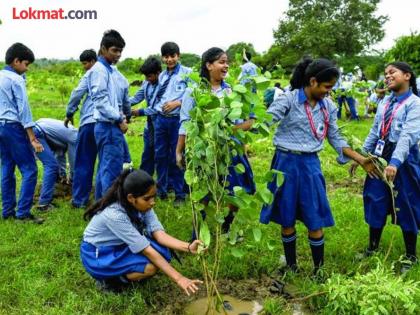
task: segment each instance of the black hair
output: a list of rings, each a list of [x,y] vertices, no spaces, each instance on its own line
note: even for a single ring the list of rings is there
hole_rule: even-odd
[[[274,85],[275,87],[280,88],[281,86],[282,85],[278,82],[277,81]]]
[[[226,52],[220,48],[216,47],[212,47],[204,52],[202,55],[201,60],[200,76],[204,79],[206,79],[209,83],[210,81],[210,76],[209,72],[207,68],[207,63],[212,63],[219,59],[223,54],[226,54]]]
[[[297,89],[308,86],[310,84],[310,80],[313,76],[318,83],[328,82],[335,78],[336,80],[339,76],[339,71],[332,61],[322,58],[314,60],[309,57],[304,57],[296,66],[293,72],[291,80],[290,79],[291,90]]]
[[[85,220],[91,219],[94,215],[103,210],[110,205],[116,202],[120,203],[125,210],[131,221],[136,228],[141,231],[143,224],[139,218],[138,212],[129,202],[127,198],[128,194],[131,194],[135,197],[144,196],[155,183],[153,179],[149,174],[142,170],[127,169],[123,171],[117,179],[113,183],[104,196],[94,204],[86,210],[83,216]]]
[[[249,51],[245,51],[246,60],[244,57],[244,61],[251,61],[252,57],[252,55]]]
[[[177,54],[179,55],[180,54],[180,50],[178,45],[176,43],[172,42],[165,42],[161,47],[161,55],[164,56],[172,55]]]
[[[156,74],[161,72],[162,70],[161,61],[154,57],[150,57],[145,60],[145,61],[141,66],[139,70],[140,72],[146,76],[152,74]]]
[[[123,49],[125,46],[125,42],[124,40],[118,31],[112,29],[104,32],[100,45],[102,48],[102,46],[108,49],[113,46]]]
[[[89,50],[84,50],[80,55],[79,60],[80,58],[80,62],[86,62],[97,61],[97,56],[96,52],[92,49],[87,49]]]
[[[418,96],[418,90],[416,82],[416,76],[414,72],[409,64],[405,62],[395,61],[397,62],[392,62],[386,65],[388,66],[385,67],[392,66],[400,70],[405,73],[410,73],[411,75],[409,83],[409,87],[410,86],[413,93]]]
[[[28,47],[21,43],[15,43],[11,46],[10,46],[6,52],[5,59],[6,64],[11,65],[16,58],[21,62],[25,60],[29,61],[29,63],[33,63],[35,59],[34,54],[31,49],[28,48]]]

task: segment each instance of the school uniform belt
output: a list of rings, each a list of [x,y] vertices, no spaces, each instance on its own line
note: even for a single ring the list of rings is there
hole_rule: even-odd
[[[278,148],[279,151],[286,153],[290,153],[300,155],[307,155],[316,154],[319,152],[307,152],[292,150],[282,148]]]
[[[164,117],[170,117],[168,118],[173,117],[180,117],[180,115],[178,114],[167,114],[160,112],[158,112],[158,115],[160,115]]]
[[[6,124],[17,123],[19,122],[11,120],[5,119],[0,119],[0,123]]]

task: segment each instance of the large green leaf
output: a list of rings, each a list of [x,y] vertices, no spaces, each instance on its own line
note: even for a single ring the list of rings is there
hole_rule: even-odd
[[[208,226],[206,222],[202,222],[200,228],[199,236],[200,240],[204,243],[205,248],[209,247],[211,241],[211,237],[210,232]]]

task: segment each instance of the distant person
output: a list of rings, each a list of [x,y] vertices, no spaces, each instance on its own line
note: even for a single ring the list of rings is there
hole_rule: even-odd
[[[284,91],[281,87],[281,86],[280,82],[276,82],[274,86],[274,89],[275,93],[274,91],[273,101],[277,99],[280,95],[284,93]]]
[[[151,57],[145,60],[139,71],[145,76],[144,82],[134,96],[130,98],[131,107],[145,100],[146,102],[146,108],[143,108],[133,111],[133,116],[147,116],[147,122],[143,132],[144,145],[140,168],[153,177],[155,169],[155,156],[154,149],[155,151],[154,137],[155,123],[157,115],[157,112],[154,107],[159,84],[159,76],[162,71],[161,61],[154,57]]]
[[[64,168],[64,176],[66,176],[66,154],[68,155],[68,159],[70,166],[70,175],[69,180],[71,183],[73,176],[74,165],[76,150],[77,138],[78,130],[72,126],[65,127],[61,120],[46,118],[36,120],[34,128],[34,134],[43,146],[44,151],[35,153],[43,165],[43,179],[37,209],[41,211],[45,211],[53,208],[52,202],[53,198],[55,184],[59,180]]]
[[[420,100],[416,83],[416,78],[411,66],[404,62],[392,62],[385,67],[385,79],[388,89],[392,92],[379,105],[372,128],[364,144],[364,150],[385,159],[388,164],[385,169],[383,175],[389,181],[394,183],[394,189],[397,193],[395,199],[395,214],[392,210],[393,204],[388,185],[378,178],[368,176],[365,181],[363,194],[365,215],[365,220],[369,227],[369,245],[364,254],[369,257],[378,250],[381,236],[388,214],[392,214],[392,221],[399,225],[402,231],[405,245],[405,257],[400,273],[406,273],[418,260],[416,253],[417,236],[420,228],[420,154],[418,144],[420,137]]]
[[[245,84],[249,83],[253,83],[252,82],[249,77],[253,77],[258,75],[257,69],[258,67],[251,61],[252,57],[252,54],[244,49],[243,52],[243,64],[241,65],[241,69],[242,69],[239,77],[241,84],[247,85]],[[251,91],[256,94],[256,86],[253,84],[251,84]]]
[[[35,58],[33,52],[26,46],[20,43],[14,43],[6,52],[5,60],[6,66],[0,72],[0,143],[1,173],[2,215],[3,219],[16,219],[20,221],[26,221],[38,224],[42,224],[44,220],[36,217],[31,213],[31,209],[37,180],[37,167],[33,150],[38,153],[43,151],[43,146],[35,136],[33,131],[34,123],[29,105],[24,74],[28,69],[29,65],[34,62]],[[14,172],[17,165],[22,177],[19,200],[16,204],[16,180]]]
[[[203,243],[198,240],[189,243],[176,239],[165,232],[153,209],[157,190],[155,183],[152,177],[142,170],[127,169],[115,181],[106,194],[85,212],[84,218],[90,221],[84,232],[80,252],[82,263],[87,272],[94,278],[101,289],[117,291],[123,289],[128,283],[142,281],[155,275],[160,270],[170,278],[188,295],[197,292],[198,286],[203,281],[187,279],[170,265],[171,255],[170,250],[175,250],[193,254],[197,254],[198,246]]]
[[[356,104],[356,100],[350,93],[354,83],[355,78],[354,78],[352,73],[350,72],[342,79],[340,87],[338,88],[341,90],[341,94],[337,99],[338,106],[338,110],[337,115],[338,119],[341,119],[341,113],[342,107],[347,105],[351,120],[359,120],[359,117],[357,111]]]
[[[94,113],[94,106],[88,84],[90,74],[89,71],[95,64],[97,60],[97,55],[93,48],[82,52],[79,59],[86,72],[80,81],[78,85],[73,91],[71,95],[67,106],[66,117],[64,124],[67,127],[70,121],[74,125],[73,119],[74,115],[79,108],[79,104],[83,101],[80,113],[80,117],[78,135],[75,158],[74,175],[72,183],[72,206],[76,208],[83,208],[87,206],[89,200],[89,196],[92,189],[92,184],[95,164],[97,153],[97,148],[94,133],[95,124]]]

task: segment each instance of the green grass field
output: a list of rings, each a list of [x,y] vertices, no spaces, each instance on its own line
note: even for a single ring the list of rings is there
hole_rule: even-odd
[[[196,297],[185,297],[178,287],[162,274],[121,294],[104,294],[95,289],[95,283],[84,270],[79,258],[79,246],[86,223],[82,218],[82,211],[71,209],[67,198],[59,198],[54,201],[59,205],[55,210],[41,215],[47,221],[41,226],[22,224],[12,221],[0,221],[0,314],[181,314],[184,307]],[[325,230],[325,272],[330,275],[337,273],[352,277],[357,273],[364,274],[376,267],[378,259],[384,261],[393,233],[395,237],[389,256],[384,263],[385,268],[391,268],[405,251],[399,228],[388,224],[383,235],[381,250],[377,256],[360,261],[355,260],[355,255],[366,247],[368,238],[368,228],[363,219],[363,203],[362,198],[363,172],[359,169],[355,178],[350,179],[347,172],[348,166],[340,166],[335,162],[336,154],[328,144],[320,155],[330,202],[336,223],[335,227]],[[247,253],[241,258],[235,258],[227,250],[220,271],[220,291],[242,298],[257,299],[264,305],[266,314],[292,314],[292,306],[281,297],[268,293],[269,276],[279,267],[279,259],[283,252],[280,240],[280,226],[273,224],[261,226],[258,222],[259,212],[259,208],[254,210],[255,226],[260,226],[263,231],[261,243],[255,243],[251,235],[245,235],[245,242],[238,246]],[[48,117],[64,119],[65,105],[57,88],[63,81],[72,86],[78,82],[65,76],[55,75],[46,85],[40,80],[38,70],[28,74],[29,96],[34,119]],[[298,224],[298,262],[304,271],[286,279],[293,287],[296,297],[302,297],[320,291],[320,284],[311,280],[312,260],[304,226]],[[191,210],[186,206],[174,209],[171,202],[158,202],[155,209],[167,232],[181,239],[188,240],[191,234]],[[274,150],[270,139],[259,139],[250,146],[250,160],[256,177],[262,176],[269,168]],[[134,165],[138,168],[143,146],[141,135],[145,119],[137,119],[131,124],[127,137]],[[195,257],[183,256],[181,265],[174,261],[174,267],[189,277],[200,278],[201,267]],[[364,120],[359,122],[351,122],[345,127],[349,132],[362,139],[367,135],[372,120]],[[322,313],[322,300],[309,299],[304,301],[305,309],[310,313]],[[417,265],[405,278],[420,281],[420,269]],[[40,179],[42,175],[42,165],[38,162]],[[274,245],[272,250],[267,250],[267,243]],[[130,80],[137,78],[131,74]],[[130,89],[134,94],[135,88]]]

